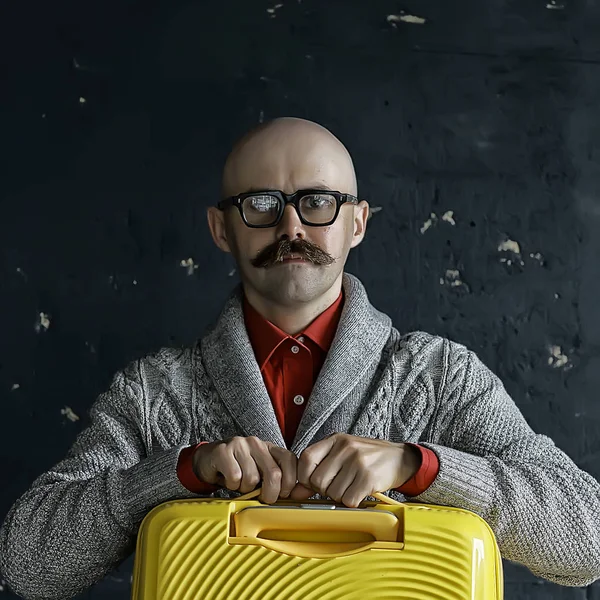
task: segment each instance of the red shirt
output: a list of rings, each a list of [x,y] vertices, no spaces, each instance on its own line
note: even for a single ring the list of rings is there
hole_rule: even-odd
[[[290,336],[266,319],[251,306],[244,294],[243,303],[243,312],[248,335],[286,444],[290,447],[313,387],[335,336],[343,308],[344,294],[343,289],[337,300],[314,320],[304,331],[294,336]],[[406,496],[416,496],[423,492],[433,483],[439,471],[439,462],[434,452],[417,444],[410,444],[421,452],[421,465],[417,473],[397,490]],[[211,493],[219,488],[198,480],[192,469],[192,457],[198,443],[180,452],[177,473],[182,485],[194,493]]]

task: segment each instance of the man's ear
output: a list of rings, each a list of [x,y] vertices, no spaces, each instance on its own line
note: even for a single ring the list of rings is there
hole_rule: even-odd
[[[207,207],[207,219],[209,227],[213,240],[219,249],[227,253],[231,253],[231,249],[228,240],[228,229],[226,220],[227,216],[225,211],[222,211],[215,207]]]
[[[363,200],[356,206],[354,213],[354,230],[351,248],[355,247],[361,243],[365,235],[370,212],[370,208],[369,203]]]

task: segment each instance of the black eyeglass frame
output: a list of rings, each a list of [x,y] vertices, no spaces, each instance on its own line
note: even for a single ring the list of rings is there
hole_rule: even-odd
[[[266,190],[247,192],[221,200],[217,205],[217,209],[224,210],[231,206],[236,206],[244,223],[249,227],[254,228],[264,228],[277,226],[280,222],[286,207],[289,204],[294,205],[297,214],[303,224],[312,227],[319,227],[328,226],[334,223],[338,217],[341,206],[346,203],[359,204],[358,198],[352,195],[330,190],[318,189],[306,189],[304,190],[299,190],[291,194],[287,194],[279,190]],[[269,195],[277,197],[279,201],[279,210],[278,215],[274,223],[267,225],[253,225],[248,223],[243,213],[243,203],[246,198],[261,195]],[[312,194],[327,194],[333,196],[336,200],[336,211],[334,216],[330,221],[323,223],[315,224],[307,222],[301,214],[299,210],[299,202],[301,197]]]

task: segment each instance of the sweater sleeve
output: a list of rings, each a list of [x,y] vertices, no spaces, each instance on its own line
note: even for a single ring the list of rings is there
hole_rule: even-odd
[[[438,443],[419,443],[437,453],[440,465],[438,476],[426,492],[409,500],[457,507],[473,511],[485,519],[494,531],[503,558],[525,565],[535,575],[565,586],[586,586],[600,578],[600,484],[589,474],[580,469],[548,436],[534,433],[498,378],[473,353],[454,343],[445,386],[440,391],[438,422],[443,423]]]
[[[195,496],[179,482],[176,470],[179,454],[185,445],[150,453],[145,424],[144,389],[141,361],[136,361],[115,376],[108,391],[98,397],[90,412],[90,424],[79,435],[64,460],[37,478],[29,489],[12,506],[0,530],[0,570],[9,587],[21,597],[31,600],[70,599],[100,580],[134,551],[139,524],[149,510],[167,500]]]

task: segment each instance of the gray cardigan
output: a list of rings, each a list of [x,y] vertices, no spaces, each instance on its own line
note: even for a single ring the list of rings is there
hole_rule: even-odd
[[[395,499],[453,506],[474,511],[492,526],[504,558],[523,564],[538,576],[566,586],[585,586],[600,578],[600,483],[581,469],[547,437],[533,432],[497,377],[465,346],[421,332],[402,335],[393,327],[390,318],[373,307],[360,280],[344,272],[345,303],[336,335],[308,402],[291,449],[298,455],[309,445],[336,431],[367,437],[420,443],[434,451],[441,462],[439,476],[426,492],[411,499],[390,491]],[[177,480],[176,465],[180,450],[196,441],[223,439],[234,435],[253,436],[286,447],[244,325],[241,283],[231,293],[218,319],[192,349],[165,349],[132,363],[116,374],[110,388],[92,404],[90,425],[80,433],[65,459],[35,480],[29,490],[13,505],[0,531],[0,572],[14,592],[30,599],[70,598],[98,581],[133,551],[140,522],[150,509],[170,499],[195,497]],[[228,496],[223,489],[216,496]]]

